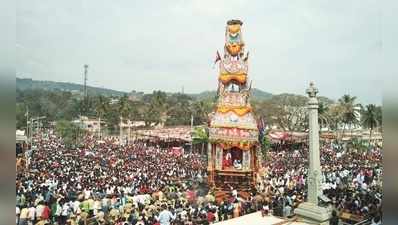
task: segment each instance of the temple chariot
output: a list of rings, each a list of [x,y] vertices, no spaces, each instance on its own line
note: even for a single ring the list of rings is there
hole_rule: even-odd
[[[244,49],[245,45],[243,41],[241,28],[243,23],[239,20],[231,20],[227,22],[225,34],[225,40],[224,53],[221,57],[217,52],[218,56],[216,62],[219,62],[219,70],[217,100],[215,110],[209,115],[209,136],[208,159],[208,183],[217,191],[228,191],[232,188],[242,192],[247,192],[255,186],[256,176],[259,170],[260,153],[259,148],[259,132],[256,119],[255,120],[249,100],[251,89],[251,83],[248,85],[248,54]]]

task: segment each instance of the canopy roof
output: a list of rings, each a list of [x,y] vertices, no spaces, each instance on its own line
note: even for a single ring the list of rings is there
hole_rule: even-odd
[[[189,142],[192,140],[191,135],[191,128],[188,126],[184,126],[180,127],[174,127],[162,128],[154,129],[138,130],[134,132],[138,139],[147,138],[157,138],[164,141],[171,140],[177,140],[182,141]]]

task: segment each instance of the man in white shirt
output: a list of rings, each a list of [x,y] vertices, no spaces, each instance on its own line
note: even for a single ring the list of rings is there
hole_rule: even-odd
[[[19,222],[20,209],[17,205],[16,207],[16,224],[20,223]]]
[[[44,206],[41,201],[37,206],[36,208],[36,212],[34,213],[36,213],[35,218],[38,219],[41,217],[44,209]]]
[[[74,214],[76,214],[80,213],[80,201],[79,201],[76,199],[73,204],[73,210]]]
[[[162,206],[163,210],[160,212],[158,217],[157,218],[157,219],[160,223],[162,225],[170,225],[170,222],[176,218],[175,215],[174,215],[169,211],[165,205]]]
[[[36,208],[32,205],[34,204],[31,204],[28,210],[29,210],[28,215],[29,219],[28,217],[28,223],[29,225],[33,225],[35,221],[35,216]]]
[[[237,199],[238,193],[236,189],[233,189],[232,191],[232,195],[235,199],[236,197]]]
[[[84,191],[84,195],[85,199],[89,199],[91,194],[91,190],[90,189],[86,189],[85,187]]]

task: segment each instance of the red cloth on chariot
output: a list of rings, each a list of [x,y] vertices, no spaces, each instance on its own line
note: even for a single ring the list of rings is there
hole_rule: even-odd
[[[230,159],[225,159],[224,157],[222,164],[223,168],[229,167],[232,166],[232,160]]]

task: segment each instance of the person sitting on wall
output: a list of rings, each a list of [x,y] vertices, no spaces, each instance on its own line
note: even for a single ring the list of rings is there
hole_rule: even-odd
[[[242,169],[242,165],[240,161],[240,160],[235,159],[233,163],[235,169],[240,169],[238,170]]]

